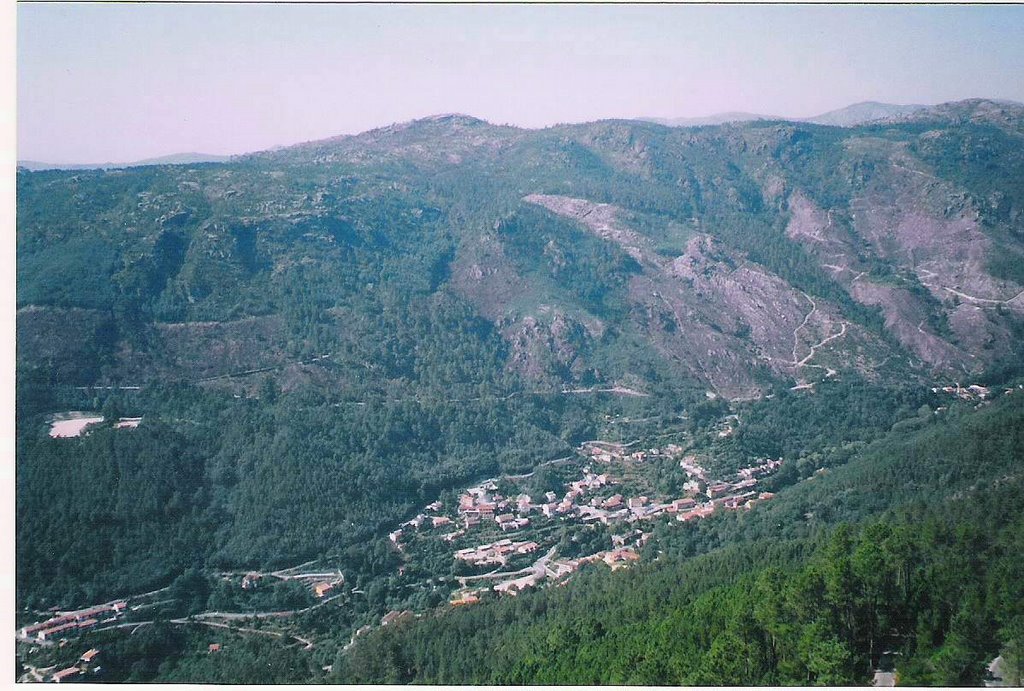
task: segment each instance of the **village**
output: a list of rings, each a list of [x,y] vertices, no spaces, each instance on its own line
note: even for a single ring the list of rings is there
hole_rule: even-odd
[[[987,387],[975,384],[964,386],[957,383],[952,386],[934,387],[930,388],[933,393],[943,393],[948,394],[965,401],[983,401],[991,398],[991,390]],[[1012,389],[1005,391],[1005,393],[1012,393]]]
[[[60,651],[72,647],[81,638],[91,633],[122,629],[132,634],[140,627],[153,624],[153,611],[175,600],[167,599],[169,587],[75,610],[61,611],[54,609],[46,619],[21,625],[14,636],[20,648],[30,656],[40,650]],[[339,570],[311,570],[315,560],[273,572],[221,572],[216,574],[221,580],[244,591],[264,590],[276,583],[294,582],[301,584],[315,601],[304,609],[261,612],[203,612],[190,617],[168,618],[168,623],[212,627],[216,629],[275,636],[287,642],[295,641],[310,649],[313,643],[305,638],[268,628],[257,630],[247,627],[245,623],[258,620],[285,620],[297,614],[321,607],[343,596],[344,574]],[[83,681],[102,672],[101,648],[95,647],[84,652],[75,664],[59,669],[55,666],[37,667],[26,663],[22,681],[55,682]],[[219,652],[221,643],[212,643],[209,647],[209,654]],[[67,659],[66,653],[59,652],[57,656]]]
[[[117,600],[106,603],[72,611],[54,612],[52,616],[42,621],[24,625],[17,630],[16,639],[19,643],[37,646],[66,646],[72,638],[104,626],[117,626],[123,619],[128,610],[127,600]],[[91,648],[80,655],[75,664],[55,671],[51,668],[37,669],[28,665],[24,681],[50,681],[58,683],[76,680],[85,675],[100,673],[99,649]]]
[[[314,564],[315,560],[292,567],[265,573],[257,571],[231,572],[221,572],[217,574],[223,581],[237,585],[243,590],[249,591],[264,587],[268,581],[293,581],[303,584],[318,600],[328,598],[335,594],[345,581],[343,573],[338,569],[326,571],[308,571],[307,568]]]
[[[41,643],[64,637],[73,632],[77,632],[91,629],[99,625],[116,622],[125,611],[128,603],[122,599],[110,603],[94,606],[84,609],[60,613],[44,621],[24,626],[19,629],[18,636],[22,641],[33,641]]]
[[[19,681],[32,681],[39,682],[50,681],[54,683],[59,683],[73,681],[81,681],[81,677],[88,675],[96,675],[102,672],[100,649],[90,648],[80,655],[73,665],[61,669],[57,671],[52,671],[53,667],[39,669],[27,665],[27,672]]]
[[[757,485],[780,468],[782,460],[765,458],[724,477],[713,477],[697,456],[676,443],[659,448],[635,449],[636,444],[589,440],[581,445],[575,454],[537,467],[558,468],[542,493],[529,483],[530,474],[489,479],[429,504],[390,533],[387,541],[405,562],[397,572],[399,577],[418,563],[422,564],[405,588],[443,588],[449,607],[473,605],[486,598],[513,596],[527,589],[564,584],[584,566],[599,564],[616,571],[641,561],[641,550],[652,536],[653,521],[688,523],[722,512],[746,511],[774,496]],[[237,613],[207,612],[170,622],[250,632],[243,620],[281,621],[355,592],[339,568],[314,568],[319,559],[276,571],[228,571],[209,574],[243,591],[262,591],[275,583],[299,582],[316,604],[298,610]],[[56,612],[44,620],[20,627],[16,640],[25,647],[68,646],[85,633],[112,628],[133,630],[150,622],[140,620],[141,611],[162,604],[165,589],[72,611]],[[89,649],[74,665],[39,669],[28,666],[25,681],[82,681],[85,675],[99,673],[100,649]],[[452,572],[448,574],[423,566],[425,555],[449,555]],[[313,642],[275,627],[255,631],[311,647]],[[382,627],[406,618],[420,616],[411,610],[390,610],[379,620]],[[589,536],[585,546],[565,552],[566,537],[581,532]],[[678,494],[653,489],[666,472],[674,477]],[[362,626],[353,637],[353,641],[372,627]],[[216,653],[217,643],[210,645],[210,654]]]
[[[624,532],[622,527],[668,517],[684,523],[705,518],[719,511],[744,511],[773,498],[773,493],[757,489],[760,481],[779,470],[781,459],[763,459],[723,480],[713,479],[694,455],[686,455],[684,448],[676,444],[634,451],[620,443],[593,441],[579,447],[580,478],[566,482],[562,495],[551,490],[538,497],[522,492],[502,495],[498,485],[509,486],[510,478],[494,478],[463,490],[455,507],[446,507],[436,500],[389,535],[390,543],[408,559],[415,558],[406,541],[413,536],[418,544],[425,540],[448,544],[455,562],[489,572],[455,576],[460,586],[449,599],[452,606],[474,605],[486,591],[510,595],[545,582],[563,581],[585,564],[602,562],[616,570],[640,560],[639,550],[651,535],[638,527]],[[682,496],[655,498],[654,492],[636,493],[622,489],[628,471],[651,461],[669,459],[686,475]],[[612,548],[570,558],[560,558],[553,543],[558,526],[607,526]],[[533,563],[524,563],[525,556],[551,547]],[[487,536],[509,534],[497,540],[473,541],[474,535]]]

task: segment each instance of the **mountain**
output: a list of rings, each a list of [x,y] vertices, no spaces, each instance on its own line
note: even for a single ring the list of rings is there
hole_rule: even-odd
[[[198,153],[178,153],[126,163],[72,164],[55,164],[29,160],[21,160],[17,162],[18,167],[31,171],[50,170],[77,170],[100,169],[112,169],[154,165],[170,165],[204,163],[218,163],[227,161],[232,157]]]
[[[742,112],[726,112],[703,117],[677,118],[641,118],[641,120],[674,127],[699,127],[703,126],[760,121],[774,121],[805,122],[829,126],[846,127],[856,126],[878,121],[895,119],[910,116],[930,107],[921,105],[901,105],[873,102],[862,102],[816,116],[805,118],[799,118],[765,115]]]
[[[198,343],[191,321],[276,323],[285,308],[276,285],[298,266],[325,277],[336,270],[325,257],[359,251],[375,261],[392,261],[427,290],[447,294],[490,323],[510,350],[509,367],[521,377],[547,385],[618,380],[649,386],[653,378],[620,365],[612,354],[624,348],[663,370],[661,377],[682,378],[732,399],[764,394],[770,380],[808,382],[845,368],[880,377],[887,366],[901,372],[979,372],[1014,353],[1024,277],[1015,267],[1023,249],[1014,229],[1020,212],[1016,126],[995,131],[990,147],[1006,170],[992,182],[972,160],[957,160],[955,148],[981,139],[981,131],[895,129],[880,138],[873,132],[821,132],[792,123],[757,123],[693,133],[625,120],[532,130],[493,126],[467,116],[444,116],[241,158],[223,167],[35,178],[22,175],[19,304],[49,312],[71,308],[107,309],[128,300],[160,342]],[[228,361],[158,358],[121,350],[95,383],[217,373]],[[95,190],[107,208],[71,217],[84,228],[115,219],[132,234],[111,230],[61,235],[39,219],[43,189],[50,208],[81,190]],[[86,243],[104,258],[82,268],[92,290],[67,297],[49,277],[55,260],[76,261],[85,253],[59,251],[62,242]],[[373,214],[384,203],[403,210],[385,231]],[[260,360],[285,356],[272,346]],[[401,224],[409,230],[387,241]],[[138,187],[138,200],[122,195]]]
[[[725,112],[702,117],[656,118],[640,118],[641,120],[674,127],[696,127],[712,125],[717,125],[735,122],[746,122],[764,120],[785,120],[786,118],[742,112]]]
[[[131,598],[154,624],[129,637],[123,628],[84,634],[110,655],[109,680],[222,681],[260,681],[335,681],[322,670],[387,615],[384,643],[409,615],[451,610],[446,602],[483,574],[452,554],[503,539],[495,517],[474,525],[458,507],[490,478],[505,497],[559,495],[602,462],[580,450],[598,439],[631,451],[607,471],[624,497],[675,501],[691,480],[679,462],[697,457],[712,479],[782,459],[753,497],[755,508],[687,527],[667,515],[639,526],[536,512],[519,529],[524,554],[504,555],[517,573],[551,550],[563,563],[643,540],[642,569],[662,550],[672,558],[658,577],[676,582],[681,561],[702,554],[727,573],[718,550],[760,550],[792,526],[795,553],[808,556],[840,521],[864,522],[917,501],[937,506],[1012,475],[1020,428],[1015,398],[1024,359],[1024,105],[969,100],[848,128],[766,120],[690,129],[615,119],[534,130],[497,126],[467,115],[444,115],[202,165],[160,165],[101,170],[17,171],[17,598],[20,626],[47,612]],[[862,619],[875,590],[831,600],[844,624],[799,618],[802,652],[783,655],[802,682],[854,683],[878,660],[875,632],[894,630],[878,611]],[[964,613],[922,603],[928,590],[913,590],[921,650],[935,651],[953,627],[978,649],[950,648],[935,665],[967,658],[963,680],[977,682],[976,661],[1006,641]],[[739,617],[698,670],[659,657],[644,674],[603,679],[706,683],[749,637]],[[316,643],[311,649],[253,641],[235,619],[259,611],[269,632]],[[595,629],[550,631],[553,650],[580,650],[578,635],[605,637]],[[349,680],[392,678],[355,657],[337,664]],[[33,652],[22,652],[35,669],[66,662],[60,649]],[[528,665],[542,653],[508,645],[509,665]],[[80,437],[59,437],[61,423],[93,418]],[[521,667],[495,682],[554,680]],[[709,648],[713,638],[694,631],[686,649]],[[438,681],[403,668],[398,680]],[[901,530],[931,516],[897,516]],[[814,492],[819,485],[835,490],[836,503]],[[984,553],[1002,565],[1001,542]],[[625,625],[642,629],[643,607]]]
[[[927,108],[927,106],[914,104],[906,105],[889,104],[869,101],[855,104],[806,119],[803,121],[830,126],[847,127],[865,124],[881,120],[898,118],[911,115]]]
[[[1022,103],[1008,100],[968,99],[962,101],[940,104],[891,118],[887,118],[884,122],[933,122],[949,124],[970,123],[980,124],[987,123],[1004,130],[1020,129],[1021,123]]]

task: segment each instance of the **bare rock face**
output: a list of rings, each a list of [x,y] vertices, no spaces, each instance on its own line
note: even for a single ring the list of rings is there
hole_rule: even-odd
[[[876,281],[868,273],[871,266],[860,250],[863,244],[850,226],[850,219],[838,218],[839,214],[819,208],[803,193],[796,191],[789,198],[790,219],[786,232],[791,239],[802,243],[809,252],[818,258],[822,267],[831,272],[836,280],[841,283],[855,300],[867,306],[877,306],[882,310],[886,327],[900,343],[918,358],[931,365],[942,368],[954,368],[969,359],[966,354],[934,333],[928,324],[931,308],[925,298],[898,285]]]
[[[541,206],[559,215],[578,221],[600,238],[613,242],[619,245],[634,259],[641,263],[648,259],[645,252],[647,241],[642,235],[631,230],[618,220],[619,209],[613,205],[594,203],[586,200],[554,195],[533,194],[524,197],[523,201]]]
[[[827,212],[819,207],[798,189],[789,196],[788,205],[790,219],[785,232],[789,238],[798,242],[809,243],[815,252],[820,252],[824,249],[835,252],[840,252],[845,255],[851,252],[853,239],[851,235],[843,233],[838,225],[834,225],[831,211]],[[824,265],[828,268],[836,269],[850,268],[845,265],[836,266]],[[856,257],[842,257],[848,261]]]
[[[530,291],[527,283],[517,272],[505,255],[504,248],[494,235],[481,235],[473,243],[462,246],[451,267],[451,283],[457,292],[471,301],[484,317],[496,323],[504,317],[509,306],[517,302]]]
[[[979,214],[965,194],[927,171],[924,165],[897,150],[887,166],[876,172],[864,194],[851,202],[856,234],[867,242],[876,256],[908,267],[939,300],[949,300],[951,289],[985,300],[1001,300],[1021,292],[1021,286],[996,279],[989,274],[986,267],[992,241],[979,229]]]
[[[590,370],[579,351],[580,347],[589,337],[586,326],[564,313],[549,306],[541,306],[544,319],[531,316],[507,324],[501,331],[510,344],[510,353],[509,367],[531,381],[552,385],[562,382],[594,379],[596,373]]]
[[[1024,317],[1021,285],[991,276],[986,267],[993,248],[990,240],[980,228],[978,212],[962,192],[935,176],[903,150],[885,145],[886,163],[879,165],[859,195],[851,200],[849,212],[821,209],[798,189],[790,194],[787,236],[800,243],[862,304],[881,308],[886,327],[905,348],[933,368],[948,371],[976,371],[989,364],[994,356],[1010,347],[1013,336],[1008,321]],[[871,269],[885,266],[888,276],[876,276]]]
[[[595,123],[579,135],[578,141],[584,145],[602,151],[616,167],[642,178],[649,178],[653,176],[655,168],[645,134],[626,123],[607,122],[609,123]]]
[[[684,254],[670,259],[655,253],[648,239],[625,224],[622,210],[612,205],[553,195],[530,195],[523,199],[575,220],[600,238],[620,245],[642,266],[642,272],[631,279],[629,293],[634,323],[668,359],[679,363],[693,375],[727,397],[747,397],[761,394],[770,373],[798,378],[834,376],[841,366],[871,371],[876,363],[864,353],[885,351],[885,347],[864,329],[845,320],[835,306],[801,293],[778,276],[728,250],[711,236],[699,234],[689,239]]]
[[[851,295],[861,304],[881,307],[885,320],[885,326],[897,340],[923,361],[942,369],[955,369],[959,366],[966,366],[971,356],[925,328],[928,320],[929,311],[918,297],[905,290],[889,285],[868,281],[854,281],[851,286]]]
[[[757,395],[768,378],[789,377],[799,381],[836,375],[848,367],[873,377],[890,361],[943,373],[980,371],[1010,351],[1024,319],[1024,286],[997,277],[987,269],[996,245],[980,214],[1005,205],[1007,222],[1020,225],[1020,204],[1011,192],[996,190],[984,197],[959,186],[969,178],[937,172],[926,163],[930,143],[951,135],[950,127],[983,123],[1018,138],[1024,130],[1024,112],[1019,105],[975,100],[907,112],[889,122],[934,123],[935,130],[921,134],[852,129],[835,143],[794,122],[665,133],[619,121],[553,128],[542,134],[545,157],[525,157],[528,172],[514,181],[523,201],[575,222],[592,235],[619,247],[642,267],[628,279],[628,318],[612,328],[629,328],[670,362],[727,396]],[[600,184],[579,185],[569,150],[586,152],[597,166],[643,182],[680,203],[668,203],[672,214],[692,214],[688,228],[702,229],[701,199],[716,208],[769,210],[786,218],[788,239],[800,244],[855,302],[879,309],[886,333],[851,320],[837,304],[803,293],[781,277],[707,235],[690,235],[685,247],[657,245],[628,203],[625,209],[576,194],[551,194],[552,190],[600,189]],[[585,339],[600,338],[605,326],[563,296],[536,296],[529,278],[520,275],[504,253],[501,239],[486,234],[458,247],[450,284],[517,343],[517,366],[536,373],[565,366],[562,356],[538,366],[538,348],[557,348],[541,303],[551,303],[584,328]],[[434,165],[466,166],[489,156],[490,165],[527,144],[532,134],[512,128],[489,128],[469,118],[446,116],[437,120],[387,128],[323,147],[347,160],[370,155]],[[567,248],[553,243],[544,248],[543,260],[555,268],[565,267]],[[835,169],[816,167],[818,152],[834,157]],[[985,144],[984,134],[961,145]],[[559,169],[547,182],[540,172]],[[811,164],[804,176],[793,167]],[[745,199],[760,195],[754,208]],[[527,325],[524,314],[539,321]]]
[[[984,356],[997,350],[1015,338],[1008,324],[1011,314],[1008,310],[1000,315],[998,307],[994,313],[992,309],[964,302],[947,310],[949,328],[956,339],[967,352],[982,354],[981,359],[988,359]]]

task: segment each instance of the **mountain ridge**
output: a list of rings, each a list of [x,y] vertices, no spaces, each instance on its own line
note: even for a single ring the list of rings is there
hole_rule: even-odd
[[[441,113],[375,127],[361,132],[330,136],[232,155],[216,155],[191,152],[171,154],[129,162],[85,163],[53,163],[24,159],[17,160],[18,167],[31,171],[56,170],[115,169],[153,165],[166,165],[227,162],[232,159],[367,135],[391,133],[405,129],[418,123],[457,124],[464,126],[486,125],[525,131],[542,131],[574,124],[583,125],[599,122],[644,122],[670,127],[693,127],[716,126],[735,123],[776,122],[806,123],[846,127],[878,122],[898,122],[907,118],[924,119],[932,112],[938,117],[971,104],[988,104],[1013,108],[1023,106],[1018,102],[1006,99],[973,98],[940,103],[931,106],[915,104],[901,105],[870,101],[860,102],[815,116],[798,118],[742,112],[726,112],[694,117],[665,118],[647,117],[625,118],[610,118],[579,123],[561,123],[532,128],[508,124],[496,125],[484,119],[463,113]]]
[[[989,103],[997,106],[1020,107],[1021,103],[1012,100],[972,98],[929,105],[917,104],[895,104],[873,101],[863,101],[817,115],[806,117],[790,117],[741,112],[728,112],[699,117],[665,118],[641,118],[637,119],[675,127],[693,127],[757,121],[773,121],[796,122],[842,127],[848,127],[876,123],[891,123],[914,119],[922,119],[974,104]]]
[[[906,105],[893,104],[871,101],[864,101],[809,117],[793,117],[743,112],[723,112],[701,117],[661,118],[639,118],[639,119],[675,127],[693,127],[757,121],[772,121],[799,122],[844,127],[860,125],[888,118],[894,118],[909,115],[930,107],[917,104]]]
[[[51,170],[79,170],[102,169],[114,169],[156,165],[180,165],[200,163],[222,163],[230,160],[233,156],[226,156],[188,152],[171,154],[129,162],[116,163],[111,162],[92,164],[55,164],[32,160],[17,160],[17,167],[32,171]]]

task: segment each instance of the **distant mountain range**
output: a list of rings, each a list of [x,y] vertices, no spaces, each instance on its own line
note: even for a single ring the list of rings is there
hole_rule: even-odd
[[[804,120],[814,124],[844,127],[849,127],[894,118],[900,118],[911,115],[929,108],[929,106],[918,104],[891,104],[868,101],[854,104]]]
[[[680,118],[640,118],[643,120],[676,127],[691,127],[723,124],[732,122],[769,121],[781,120],[844,127],[855,126],[890,118],[907,116],[929,108],[929,106],[914,104],[901,105],[868,101],[855,104],[808,118],[797,118],[741,112],[727,112],[702,117]]]
[[[191,152],[173,154],[131,162],[116,163],[112,162],[89,164],[64,164],[50,163],[31,160],[19,160],[17,166],[33,171],[58,169],[63,170],[108,169],[124,168],[154,165],[165,165],[207,163],[218,163],[227,161],[232,157]]]
[[[690,127],[711,126],[737,122],[767,121],[784,120],[789,119],[781,116],[774,116],[743,112],[724,112],[701,117],[657,118],[639,118],[640,120],[675,127]]]

